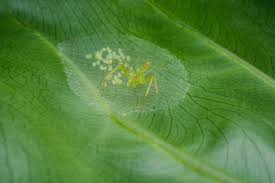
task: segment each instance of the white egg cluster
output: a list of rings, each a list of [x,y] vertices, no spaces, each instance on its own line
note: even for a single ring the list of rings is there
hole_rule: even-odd
[[[122,77],[123,73],[120,69],[116,72],[114,72],[114,70],[119,64],[123,64],[125,68],[128,68],[129,66],[128,62],[131,60],[130,56],[124,54],[121,48],[117,48],[119,49],[117,51],[113,51],[111,48],[107,47],[105,48],[103,48],[95,52],[94,57],[95,61],[92,64],[93,67],[98,67],[101,71],[112,73],[105,79],[109,80],[113,80],[110,82],[114,85],[118,85],[123,83]],[[92,54],[88,54],[84,56],[87,59],[93,59],[93,58]],[[106,81],[105,83],[102,84],[106,87],[107,85]],[[132,68],[129,69],[132,70]]]

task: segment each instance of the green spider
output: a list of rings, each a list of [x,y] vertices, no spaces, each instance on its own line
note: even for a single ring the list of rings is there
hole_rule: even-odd
[[[128,83],[127,81],[127,86],[130,88],[135,88],[140,85],[142,85],[146,83],[148,83],[148,86],[146,90],[145,96],[148,96],[151,87],[153,82],[154,82],[155,90],[156,94],[158,94],[158,87],[156,77],[152,75],[148,75],[145,73],[149,70],[150,66],[150,62],[145,62],[140,68],[134,69],[130,67],[123,63],[119,63],[113,70],[106,75],[103,82],[103,86],[106,87],[107,85],[107,81],[111,79],[115,73],[120,71],[127,77]]]

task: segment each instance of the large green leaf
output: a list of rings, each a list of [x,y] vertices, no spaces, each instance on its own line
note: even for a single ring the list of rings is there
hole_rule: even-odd
[[[173,1],[113,0],[9,0],[6,6],[1,6],[0,33],[0,100],[0,183],[60,182],[73,183],[79,182],[108,183],[135,182],[139,183],[154,182],[275,182],[275,84],[272,63],[266,61],[273,58],[275,46],[273,15],[272,9],[261,1],[251,1],[246,4],[227,0],[209,2],[203,1]],[[153,87],[148,97],[144,96],[146,85],[133,90],[125,86],[108,86],[104,91],[100,86],[104,73],[92,65],[93,61],[84,57],[88,54],[107,46],[115,50],[120,48],[132,58],[131,64],[140,65],[147,60],[151,61],[151,72],[157,79],[160,93],[155,95]],[[240,21],[224,35],[222,30],[229,24],[229,15]],[[257,14],[256,18],[252,16],[249,20],[255,22],[248,25],[241,21],[247,19],[246,12]],[[208,17],[202,29],[197,22],[204,16]],[[263,33],[263,25],[256,21],[266,20]],[[219,21],[215,21],[215,16],[219,16]],[[252,61],[256,54],[257,62]],[[170,10],[177,6],[177,11]],[[260,11],[271,12],[266,14]]]

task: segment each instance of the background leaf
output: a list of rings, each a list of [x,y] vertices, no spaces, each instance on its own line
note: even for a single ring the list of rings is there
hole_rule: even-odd
[[[86,0],[74,1],[10,0],[6,9],[8,13],[2,13],[0,27],[0,89],[0,148],[0,182],[102,182],[106,183],[125,182],[268,182],[274,182],[275,158],[274,154],[275,144],[274,114],[275,100],[275,84],[273,79],[274,29],[272,9],[263,2],[255,1],[244,3],[223,0],[218,2],[190,1],[172,1],[167,5],[167,1],[118,0],[112,1]],[[93,53],[106,45],[115,50],[121,48],[133,59],[132,64],[140,65],[148,59],[152,65],[152,73],[158,78],[160,90],[159,96],[152,93],[146,98],[142,87],[134,91],[124,88],[110,87],[102,93],[99,86],[103,74],[91,66],[93,61],[85,58],[86,53]],[[204,21],[200,12],[207,14]],[[224,6],[224,12],[216,8]],[[259,43],[264,44],[258,50]],[[266,20],[263,24],[257,23]]]
[[[229,50],[272,77],[275,78],[274,70],[275,66],[274,61],[275,46],[273,41],[275,36],[274,32],[275,26],[274,12],[275,4],[273,1],[266,0],[262,1],[255,0],[247,1],[240,1],[236,2],[232,1],[188,1],[190,0],[184,1],[174,0],[170,1],[164,0],[155,0],[151,3],[170,18],[181,24],[187,24],[200,32],[223,47]]]

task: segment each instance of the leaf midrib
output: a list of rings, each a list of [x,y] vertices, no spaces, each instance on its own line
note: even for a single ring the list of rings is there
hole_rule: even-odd
[[[157,136],[143,127],[139,125],[132,122],[126,122],[122,121],[113,113],[111,109],[104,101],[101,97],[97,95],[96,88],[85,75],[72,61],[63,54],[59,52],[55,46],[36,30],[29,28],[14,17],[11,18],[21,26],[30,31],[35,35],[51,49],[56,55],[58,55],[70,64],[73,68],[75,72],[82,81],[82,83],[86,85],[91,93],[98,101],[103,109],[106,113],[106,115],[109,115],[113,122],[114,122],[131,133],[139,137],[144,141],[154,146],[160,150],[164,152],[174,159],[179,163],[187,167],[200,175],[207,177],[211,179],[216,182],[229,183],[242,182],[233,176],[228,174],[221,169],[214,166],[209,163],[199,159],[186,152],[182,150],[181,151],[177,149],[171,145],[167,143]]]

